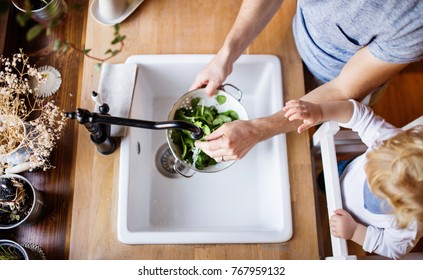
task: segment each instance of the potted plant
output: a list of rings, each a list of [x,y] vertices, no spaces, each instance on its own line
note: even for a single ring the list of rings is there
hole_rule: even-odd
[[[13,3],[13,6],[23,13],[16,14],[16,19],[21,27],[25,27],[29,19],[34,18],[37,22],[37,24],[31,26],[26,33],[26,38],[28,42],[36,38],[45,31],[45,35],[49,36],[53,31],[67,12],[67,3],[63,0],[14,0],[4,1],[0,0],[0,16],[8,11],[9,2]],[[52,50],[59,54],[65,54],[68,50],[72,49],[90,59],[97,61],[97,62],[94,66],[96,70],[100,70],[103,63],[117,55],[123,50],[124,45],[125,35],[120,34],[120,24],[116,24],[113,26],[114,30],[114,37],[110,43],[110,47],[105,51],[103,57],[90,54],[91,50],[90,48],[80,48],[74,43],[64,38],[57,38],[52,46]],[[69,12],[73,10],[77,12],[83,11],[83,5],[78,3],[72,3],[69,7]],[[35,16],[39,13],[43,13],[43,16]],[[40,10],[36,8],[41,7]]]
[[[4,239],[0,239],[0,260],[45,260],[45,255],[39,246],[32,244],[21,245],[13,240]]]
[[[41,219],[45,206],[42,193],[35,188],[25,177],[15,174],[0,175],[0,229],[10,229],[25,224],[31,224],[36,222]]]
[[[63,19],[66,14],[67,10],[67,3],[63,0],[12,0],[13,5],[18,9],[23,12],[24,12],[24,16],[20,20],[24,22],[28,20],[28,18],[32,18],[44,27],[48,28],[55,27]]]
[[[59,107],[55,105],[53,101],[46,101],[40,93],[39,88],[46,81],[46,77],[33,66],[29,65],[29,58],[21,49],[20,53],[14,54],[12,59],[1,57],[0,80],[0,174],[5,173],[18,173],[27,170],[41,169],[45,170],[53,167],[49,161],[49,157],[58,140],[65,125],[65,115]]]

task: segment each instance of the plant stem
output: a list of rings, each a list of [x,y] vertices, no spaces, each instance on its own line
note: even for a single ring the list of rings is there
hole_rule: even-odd
[[[91,59],[95,60],[101,63],[102,63],[110,59],[115,56],[123,50],[124,45],[123,41],[120,41],[120,46],[116,53],[110,55],[104,58],[100,58],[90,55],[83,50],[79,48],[73,43],[66,41],[64,41],[66,45],[67,45],[76,51]]]

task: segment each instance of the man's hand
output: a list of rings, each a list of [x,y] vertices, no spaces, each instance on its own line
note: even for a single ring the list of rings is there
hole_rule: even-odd
[[[197,88],[205,87],[205,92],[210,96],[214,95],[218,87],[221,86],[226,79],[232,71],[232,63],[227,63],[217,54],[200,73],[196,77],[194,81],[189,90],[199,89]]]
[[[222,156],[225,161],[241,159],[260,139],[256,134],[256,130],[251,121],[237,120],[237,121],[226,123],[211,134],[205,137],[206,141],[196,141],[195,145],[208,155],[213,158],[218,162],[222,161]]]

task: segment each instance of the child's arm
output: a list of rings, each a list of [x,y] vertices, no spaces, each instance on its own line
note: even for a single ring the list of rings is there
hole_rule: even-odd
[[[415,223],[413,228],[408,229],[386,228],[380,228],[372,225],[366,226],[360,223],[357,223],[349,213],[342,209],[337,209],[331,217],[329,222],[331,234],[336,237],[350,240],[362,246],[363,250],[370,253],[375,253],[390,258],[396,259],[400,258],[412,249],[417,244],[423,233],[416,230],[417,225]]]
[[[332,234],[336,237],[351,240],[360,245],[363,246],[367,231],[367,227],[361,224],[356,222],[348,212],[343,209],[337,209],[331,217],[329,222],[330,226],[330,230]]]
[[[323,103],[316,104],[309,102],[301,100],[292,100],[287,102],[285,107],[283,109],[285,112],[285,117],[289,119],[290,121],[295,120],[303,120],[303,124],[298,127],[298,134],[305,130],[321,122],[325,121],[332,120],[336,121],[340,123],[344,123],[348,122],[351,118],[353,114],[354,109],[354,105],[349,101],[335,101]]]

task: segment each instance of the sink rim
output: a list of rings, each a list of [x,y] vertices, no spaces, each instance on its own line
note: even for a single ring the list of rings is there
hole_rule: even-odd
[[[279,230],[274,228],[260,231],[260,236],[257,236],[257,230],[245,228],[245,230],[215,231],[206,231],[187,229],[162,231],[158,230],[136,231],[132,231],[127,228],[123,228],[122,224],[123,214],[126,218],[129,213],[125,213],[128,209],[122,209],[122,207],[118,207],[118,240],[127,244],[202,244],[225,243],[267,243],[284,242],[288,240],[292,237],[292,223],[290,195],[289,178],[285,178],[288,184],[288,190],[283,193],[288,196],[289,204],[288,210],[289,218],[285,220],[284,229]],[[198,62],[199,57],[203,61],[209,61],[213,55],[202,54],[200,55],[191,55],[187,54],[181,55],[165,55],[140,55],[132,56],[127,59],[126,63],[133,63],[138,60],[144,63],[152,63],[158,56],[167,61],[183,60],[184,62],[194,61]],[[238,61],[241,62],[247,57],[254,60],[260,59],[277,60],[280,72],[280,61],[276,56],[270,55],[242,55]],[[128,197],[128,193],[129,187],[125,189],[119,187],[119,204]],[[154,235],[154,239],[147,242],[140,242],[139,239],[145,239],[152,236],[150,235]],[[283,138],[286,152],[286,139],[284,134],[276,137]],[[121,185],[122,176],[119,176],[119,185]],[[281,72],[275,74],[281,77]],[[210,242],[203,242],[206,238]],[[287,161],[286,157],[281,161]],[[282,92],[281,80],[280,87]],[[122,162],[120,166],[122,169]]]

